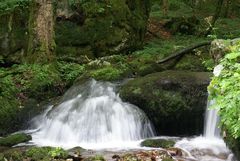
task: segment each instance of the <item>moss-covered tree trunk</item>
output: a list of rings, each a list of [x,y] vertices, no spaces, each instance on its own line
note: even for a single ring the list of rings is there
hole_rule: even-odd
[[[30,7],[29,26],[29,36],[28,49],[26,58],[27,62],[32,63],[45,63],[53,60],[54,58],[55,53],[54,52],[55,48],[54,33],[54,16],[53,1],[51,0],[33,0],[31,3]]]

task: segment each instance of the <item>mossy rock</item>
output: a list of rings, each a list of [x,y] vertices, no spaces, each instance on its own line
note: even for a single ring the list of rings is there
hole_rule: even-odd
[[[154,125],[158,133],[162,135],[194,135],[201,134],[203,129],[204,115],[208,94],[207,91],[207,87],[210,81],[210,73],[206,72],[173,71],[165,71],[163,72],[155,73],[147,75],[147,76],[134,79],[123,85],[120,90],[120,97],[124,100],[136,105],[144,111],[150,119]]]
[[[175,141],[171,140],[161,139],[148,139],[144,140],[142,143],[141,141],[141,146],[149,147],[160,148],[169,148],[174,146],[175,145]]]
[[[10,147],[17,144],[29,141],[33,138],[31,136],[24,133],[16,133],[18,134],[13,134],[6,137],[0,138],[0,146],[5,146]]]

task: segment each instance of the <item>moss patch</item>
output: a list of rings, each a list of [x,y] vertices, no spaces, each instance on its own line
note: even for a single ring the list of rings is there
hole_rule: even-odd
[[[26,142],[32,139],[31,136],[23,133],[18,133],[20,134],[15,134],[7,136],[8,137],[0,138],[0,146],[5,146],[10,147],[17,144],[24,142]]]
[[[175,142],[176,141],[171,140],[161,139],[148,139],[144,140],[142,143],[141,141],[141,146],[149,147],[162,148],[169,148],[174,146]]]

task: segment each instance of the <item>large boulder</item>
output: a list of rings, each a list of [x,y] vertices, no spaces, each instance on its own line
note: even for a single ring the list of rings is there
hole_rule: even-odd
[[[62,59],[79,58],[83,59],[97,57],[119,53],[125,53],[136,49],[142,46],[147,24],[150,8],[149,0],[88,0],[78,0],[74,1],[68,0],[58,0],[56,4],[56,20],[55,31],[57,55],[61,57]],[[28,20],[29,16],[28,5],[28,1],[26,0],[26,5],[18,7],[8,12],[4,13],[0,10],[0,64],[2,60],[6,62],[6,64],[10,62],[19,63],[27,49],[28,33]]]
[[[156,73],[148,75],[144,77],[138,78],[131,80],[120,88],[120,95],[122,99],[136,105],[144,111],[148,116],[154,125],[158,134],[163,135],[189,135],[200,134],[203,130],[204,114],[206,106],[208,94],[207,91],[207,87],[210,81],[210,73],[204,72],[173,71],[166,71],[164,72]]]

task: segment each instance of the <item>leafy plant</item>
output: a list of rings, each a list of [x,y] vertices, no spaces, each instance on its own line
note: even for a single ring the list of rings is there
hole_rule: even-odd
[[[75,63],[74,63],[58,62],[58,68],[60,72],[62,79],[68,81],[72,82],[81,74],[85,71],[85,67],[86,66],[82,65]]]
[[[231,48],[232,52],[227,54],[222,60],[220,64],[224,67],[219,76],[215,76],[212,80],[210,85],[208,88],[210,92],[211,99],[214,99],[216,102],[213,108],[218,108],[221,119],[221,124],[224,129],[232,136],[235,138],[240,138],[240,108],[239,110],[240,104],[240,50],[240,43],[239,43]]]
[[[49,152],[50,156],[53,158],[66,158],[68,156],[67,152],[63,149],[59,147],[58,147],[56,148],[55,148],[50,151]]]

